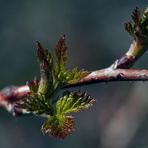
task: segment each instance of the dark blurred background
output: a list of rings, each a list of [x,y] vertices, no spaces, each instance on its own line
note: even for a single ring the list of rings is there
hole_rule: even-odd
[[[67,44],[69,48],[69,68],[76,66],[90,70],[94,70],[103,68],[112,64],[116,58],[119,58],[130,46],[132,39],[124,29],[124,23],[129,20],[132,11],[137,5],[143,12],[147,5],[147,0],[138,1],[130,0],[128,1],[118,0],[47,0],[0,0],[0,65],[1,69],[0,74],[0,88],[13,84],[16,85],[24,85],[28,80],[32,80],[36,74],[38,77],[39,69],[36,56],[36,41],[39,41],[52,52],[53,52],[56,43],[63,34],[66,34],[67,40]],[[86,91],[97,100],[95,106],[90,109],[75,115],[76,125],[76,131],[64,140],[55,139],[48,136],[43,136],[40,130],[40,126],[45,120],[39,117],[31,116],[13,117],[4,110],[0,109],[0,148],[56,148],[144,148],[148,146],[148,109],[148,98],[147,94],[148,86],[148,82],[117,82],[115,83],[108,83],[98,84],[77,88],[83,91]],[[137,68],[148,68],[147,63],[148,54],[147,53],[133,66]]]

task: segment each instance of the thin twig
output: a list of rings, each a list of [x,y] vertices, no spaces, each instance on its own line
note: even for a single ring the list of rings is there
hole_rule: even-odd
[[[64,88],[74,87],[79,86],[91,84],[105,82],[122,81],[148,81],[148,70],[131,69],[117,69],[113,70],[112,68],[107,68],[105,69],[99,70],[91,72],[89,75],[82,79],[77,83],[75,84],[70,84],[65,86]]]
[[[67,85],[62,89],[73,87],[86,85],[90,84],[106,82],[121,81],[148,81],[148,70],[129,69],[117,69],[113,70],[112,68],[107,68],[105,69],[99,70],[91,72],[90,74],[81,80],[77,83],[75,84],[71,84]],[[19,109],[15,107],[15,103],[25,98],[29,93],[29,87],[26,85],[22,86],[17,86],[19,87],[13,86],[7,87],[4,89],[0,91],[0,106],[2,106],[3,107],[14,115],[19,114],[26,113],[26,111],[22,110]]]

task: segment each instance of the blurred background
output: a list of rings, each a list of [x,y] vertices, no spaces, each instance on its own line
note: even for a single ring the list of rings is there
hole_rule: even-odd
[[[56,43],[63,34],[66,34],[67,40],[67,44],[69,48],[69,68],[76,66],[90,70],[100,69],[110,65],[128,49],[132,40],[128,34],[124,29],[124,23],[130,20],[130,16],[133,9],[138,6],[143,12],[147,5],[147,0],[138,1],[132,0],[127,1],[119,0],[41,0],[0,0],[0,65],[1,69],[0,74],[0,88],[10,85],[23,85],[27,81],[32,80],[34,76],[38,76],[39,68],[36,56],[36,41],[39,41],[52,52],[53,52]],[[3,109],[0,109],[0,148],[56,148],[140,148],[144,148],[148,147],[148,98],[147,94],[148,86],[148,82],[116,82],[114,83],[104,83],[80,87],[74,89],[79,89],[83,91],[87,91],[92,97],[96,98],[97,102],[92,108],[75,115],[76,127],[76,131],[74,132],[64,140],[55,139],[48,136],[43,136],[40,130],[41,125],[45,120],[39,117],[31,116],[13,117]],[[147,63],[148,52],[133,66],[137,68],[148,68]]]

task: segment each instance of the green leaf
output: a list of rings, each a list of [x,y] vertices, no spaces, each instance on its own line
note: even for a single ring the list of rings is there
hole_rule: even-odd
[[[55,71],[57,80],[59,81],[61,85],[65,85],[67,83],[72,84],[77,82],[81,79],[88,75],[90,73],[84,70],[77,71],[79,70],[76,68],[75,68],[72,70],[66,70],[66,69],[65,65],[66,67],[67,57],[67,47],[65,43],[65,35],[62,37],[61,37],[56,46],[55,52],[56,54],[56,62]]]
[[[48,51],[49,50],[45,50],[42,45],[38,42],[38,48],[37,53],[40,64],[40,70],[41,78],[39,82],[38,93],[45,94],[43,95],[49,96],[51,92],[52,92],[54,88],[53,84],[55,80],[54,79],[55,77],[54,72],[54,68],[53,59],[51,55]]]
[[[65,35],[63,35],[59,40],[56,46],[55,51],[57,63],[56,65],[56,69],[57,73],[58,73],[65,70],[65,68],[67,60],[67,47],[65,43]]]
[[[88,71],[82,70],[78,71],[78,69],[76,68],[72,69],[74,70],[70,70],[64,71],[59,73],[58,78],[61,83],[66,84],[66,83],[71,84],[77,83],[77,82],[88,75],[90,73]]]
[[[26,99],[21,102],[20,101],[19,107],[20,107],[24,109],[37,115],[41,115],[50,116],[54,114],[53,106],[52,105],[50,101],[46,99],[44,95],[40,94],[41,95],[37,94],[30,94]]]
[[[142,16],[138,8],[136,7],[133,12],[132,15],[132,21],[125,24],[125,28],[133,37],[135,41],[140,42],[140,44],[144,45],[146,44],[147,46],[148,38],[148,10],[147,8]]]
[[[70,116],[66,116],[62,114],[63,115],[55,115],[51,117],[48,118],[47,122],[42,125],[42,129],[41,129],[44,134],[48,134],[47,133],[50,135],[55,137],[64,139],[65,137],[71,133],[74,129],[74,122],[72,117]]]
[[[66,80],[67,83],[72,84],[76,83],[80,80],[88,75],[90,73],[88,71],[82,70],[78,71],[77,67],[76,69],[75,67],[72,71],[68,71],[67,73]]]
[[[63,114],[61,113],[65,114],[73,112],[78,112],[78,111],[86,109],[90,107],[94,104],[95,100],[90,97],[90,96],[85,93],[81,93],[80,91],[76,92],[72,92],[66,91],[61,98],[57,101],[56,106],[56,113],[59,114]]]
[[[49,53],[49,51],[44,48],[41,44],[40,42],[37,42],[38,47],[37,50],[37,55],[40,63],[44,63],[49,66],[49,69],[51,69],[53,65],[53,59],[51,53]]]

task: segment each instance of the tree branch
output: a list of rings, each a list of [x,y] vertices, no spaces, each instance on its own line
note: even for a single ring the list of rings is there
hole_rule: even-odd
[[[15,116],[16,115],[26,114],[27,112],[25,110],[17,108],[16,106],[16,102],[17,102],[24,99],[29,93],[30,91],[29,92],[29,87],[26,85],[22,86],[9,86],[5,88],[0,91],[0,106],[7,110],[9,112],[13,115]]]
[[[89,75],[82,79],[77,83],[73,84],[69,84],[64,87],[63,89],[73,87],[80,86],[97,83],[108,82],[127,81],[148,81],[148,70],[129,69],[117,69],[107,68],[105,69],[99,70],[91,72]],[[7,87],[0,91],[0,106],[4,108],[8,111],[12,113],[14,115],[18,115],[26,113],[28,113],[24,110],[18,109],[15,105],[15,103],[23,99],[30,93],[29,89],[30,88],[26,85],[22,86],[17,86],[19,87],[13,86]]]
[[[63,88],[67,88],[79,86],[91,84],[105,82],[122,81],[148,81],[148,70],[131,69],[115,69],[115,70],[111,68],[108,68],[104,69],[91,72],[89,75],[79,81],[78,83],[74,84],[67,85]]]

